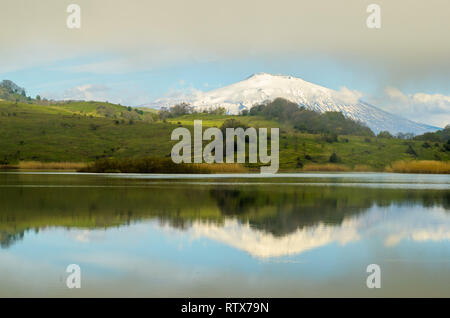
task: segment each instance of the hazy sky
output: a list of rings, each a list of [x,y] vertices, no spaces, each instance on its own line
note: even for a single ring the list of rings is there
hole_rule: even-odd
[[[241,80],[256,72],[278,73],[295,76],[335,89],[345,87],[360,92],[364,99],[382,108],[415,120],[442,126],[450,121],[450,0],[316,0],[312,1],[296,0],[230,0],[226,1],[206,0],[101,0],[1,0],[0,15],[0,79],[10,79],[25,87],[29,93],[55,98],[99,99],[133,105],[145,104],[158,97],[178,91],[209,90]],[[381,29],[370,29],[366,26],[367,6],[373,2],[381,6]],[[81,29],[70,29],[66,27],[67,7],[71,2],[81,6]]]

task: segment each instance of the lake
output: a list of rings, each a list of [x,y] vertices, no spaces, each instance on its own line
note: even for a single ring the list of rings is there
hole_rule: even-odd
[[[0,172],[0,297],[22,296],[103,297],[115,296],[158,297],[396,297],[425,296],[450,297],[450,177],[446,175],[417,175],[378,173],[280,174],[269,176],[243,174],[223,175],[163,175]],[[68,264],[78,264],[81,269],[81,288],[69,289],[66,285]],[[381,272],[381,288],[369,289],[366,285],[368,264],[379,264]]]

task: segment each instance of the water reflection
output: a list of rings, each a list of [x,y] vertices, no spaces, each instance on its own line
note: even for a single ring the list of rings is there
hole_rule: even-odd
[[[0,174],[0,296],[69,296],[231,297],[378,296],[450,296],[450,181],[448,177],[438,176],[348,175],[300,176],[264,179],[252,177],[241,179],[235,177],[163,179],[152,176],[139,176],[55,174]],[[83,284],[80,290],[67,289],[65,285],[66,266],[73,263],[80,264],[83,272]],[[383,273],[382,288],[377,291],[366,289],[366,266],[373,263],[380,264]]]
[[[412,240],[418,242],[450,240],[450,216],[440,209],[435,210],[424,216],[422,211],[415,211],[410,208],[404,209],[397,207],[395,211],[390,211],[388,215],[380,216],[379,211],[375,209],[371,209],[362,215],[351,217],[345,217],[343,221],[337,224],[327,224],[320,222],[318,224],[300,227],[293,231],[282,236],[279,236],[256,229],[235,219],[228,219],[221,225],[194,221],[188,230],[189,235],[193,238],[206,238],[221,242],[233,247],[244,251],[255,257],[263,258],[296,255],[306,251],[333,243],[343,245],[360,240],[363,236],[376,235],[383,239],[386,247],[396,246],[402,240]],[[378,228],[381,221],[384,228]]]
[[[256,184],[235,185],[228,183],[200,184],[179,182],[161,184],[144,181],[137,182],[109,180],[101,176],[83,177],[71,176],[69,180],[60,177],[36,175],[3,175],[0,197],[0,246],[5,249],[24,238],[25,233],[32,231],[36,232],[49,227],[56,227],[80,229],[105,229],[133,224],[147,220],[157,220],[161,225],[187,232],[194,237],[204,237],[224,243],[247,252],[256,257],[270,257],[296,254],[334,242],[341,244],[358,240],[362,236],[371,233],[385,237],[387,247],[404,239],[421,240],[448,240],[450,236],[450,190],[441,190],[368,188],[356,187],[339,187],[332,184],[319,186],[291,184]],[[74,187],[63,187],[69,184]]]

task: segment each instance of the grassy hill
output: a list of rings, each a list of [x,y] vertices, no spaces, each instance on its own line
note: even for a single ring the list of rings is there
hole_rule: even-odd
[[[337,140],[329,140],[325,134],[313,134],[299,131],[292,123],[268,119],[263,115],[247,116],[232,116],[217,114],[189,114],[160,120],[155,112],[101,102],[67,102],[59,104],[45,105],[0,101],[0,164],[9,165],[22,161],[63,162],[90,162],[104,158],[168,157],[175,142],[170,141],[170,136],[173,129],[182,126],[192,129],[194,119],[201,119],[204,127],[221,127],[224,121],[232,117],[249,126],[256,127],[280,127],[280,170],[295,170],[307,165],[311,166],[330,163],[330,157],[335,154],[335,163],[362,170],[371,169],[381,170],[394,161],[403,160],[431,160],[450,161],[450,153],[443,142],[437,141],[432,143],[421,140],[404,140],[393,138],[378,138],[374,136],[337,135]]]

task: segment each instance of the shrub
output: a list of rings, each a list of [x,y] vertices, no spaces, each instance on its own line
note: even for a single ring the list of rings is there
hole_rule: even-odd
[[[300,157],[297,157],[297,161],[296,166],[298,168],[303,168],[304,165],[303,164]]]
[[[392,134],[388,131],[380,131],[378,135],[377,134],[377,138],[383,138],[390,139],[394,138]]]
[[[332,163],[336,163],[340,162],[340,158],[338,156],[334,151],[333,154],[330,156],[329,161]]]
[[[232,118],[224,121],[220,129],[224,135],[225,137],[226,133],[226,128],[243,128],[244,130],[248,128],[248,126],[240,121],[233,118]]]
[[[415,156],[413,157],[417,157],[417,153],[411,145],[408,145],[408,147],[406,151],[406,153]]]
[[[337,142],[338,140],[338,135],[335,133],[330,133],[325,135],[325,141],[329,143]]]

